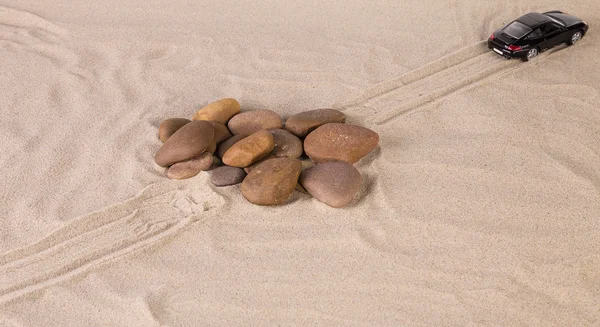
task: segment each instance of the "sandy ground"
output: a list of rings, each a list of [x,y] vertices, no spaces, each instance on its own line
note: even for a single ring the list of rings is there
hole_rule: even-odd
[[[597,326],[600,322],[600,36],[600,6],[596,0],[556,1],[407,0],[347,1],[129,1],[0,1],[0,326],[178,326],[233,325],[454,326],[480,325],[527,326]],[[158,148],[157,125],[166,117],[190,117],[202,105],[223,97],[236,97],[245,109],[270,108],[287,116],[305,110],[332,106],[345,111],[350,120],[378,131],[381,146],[357,164],[366,179],[358,197],[348,209],[333,209],[298,192],[285,206],[268,208],[249,205],[236,187],[219,189],[209,186],[207,172],[185,181],[169,182],[152,158]],[[588,35],[573,48],[559,47],[527,63],[505,60],[487,51],[481,42],[495,29],[526,12],[559,9],[582,17],[592,26]]]

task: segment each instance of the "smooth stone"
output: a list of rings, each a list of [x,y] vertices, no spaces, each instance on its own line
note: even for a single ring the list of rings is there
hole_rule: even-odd
[[[259,205],[275,205],[283,203],[292,195],[298,180],[302,167],[301,160],[284,157],[272,159],[265,161],[254,168],[243,181],[241,187],[242,194],[249,202]]]
[[[248,166],[270,153],[274,147],[274,142],[272,134],[267,130],[261,130],[237,142],[227,150],[223,156],[222,160],[225,165],[243,168]]]
[[[213,154],[215,153],[217,149],[217,145],[215,141],[214,143],[214,139],[206,149],[205,152],[209,152],[209,153]]]
[[[214,132],[214,128],[212,124],[206,121],[192,121],[182,127],[169,137],[155,155],[155,162],[159,165],[164,167],[172,164],[199,156],[203,152],[210,146],[213,140]]]
[[[272,152],[273,155],[277,157],[285,157],[296,158],[300,157],[303,153],[303,145],[301,140],[296,136],[286,130],[282,129],[275,129],[270,131],[274,138],[275,146]]]
[[[300,179],[300,183],[308,193],[318,200],[334,208],[339,208],[347,206],[354,198],[360,189],[362,178],[358,170],[350,164],[345,162],[326,162],[309,168],[302,172]]]
[[[240,134],[239,134],[238,135],[234,135],[221,143],[218,147],[217,154],[218,158],[222,158],[225,153],[229,148],[242,139],[248,136]]]
[[[330,123],[319,127],[309,134],[304,141],[304,152],[316,163],[321,163],[331,161],[344,161],[352,164],[356,162],[374,149],[378,143],[379,137],[377,133],[369,129],[355,125],[339,123]]]
[[[194,115],[193,120],[197,120],[216,121],[227,125],[228,120],[235,115],[240,112],[240,106],[239,102],[235,99],[231,98],[226,98],[211,103],[198,110],[196,114]]]
[[[246,176],[246,172],[242,169],[237,167],[223,166],[213,169],[211,172],[211,176],[210,180],[212,184],[219,187],[233,185],[238,184],[242,182]]]
[[[256,167],[259,164],[267,160],[275,158],[277,158],[271,154],[268,154],[268,155],[255,162],[247,167],[243,168],[246,173],[250,173],[250,171]]]
[[[216,121],[212,121],[209,123],[213,124],[213,126],[215,130],[214,137],[214,141],[215,141],[217,145],[230,138],[232,135],[226,125],[222,123]]]
[[[158,132],[160,141],[164,142],[173,134],[179,129],[191,121],[191,120],[184,118],[171,118],[163,121],[159,126]]]
[[[278,129],[282,128],[282,120],[279,114],[273,111],[265,109],[259,110],[247,111],[236,115],[229,120],[228,127],[232,134],[240,134],[249,135],[264,129],[268,130],[273,129]]]
[[[344,123],[346,119],[345,114],[340,111],[333,109],[317,109],[299,113],[294,115],[287,119],[285,126],[286,129],[298,137],[304,137],[320,126],[329,123]]]
[[[204,152],[197,157],[187,160],[175,163],[168,168],[167,173],[167,177],[173,179],[184,179],[192,177],[196,175],[201,171],[208,170],[212,163],[212,156],[209,152]]]
[[[219,167],[223,166],[223,165],[222,161],[218,157],[213,154],[212,160],[212,164],[211,165],[207,170],[213,170]]]

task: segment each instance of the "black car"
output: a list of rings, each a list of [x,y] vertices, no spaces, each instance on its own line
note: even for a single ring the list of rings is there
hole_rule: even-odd
[[[534,58],[541,52],[562,43],[573,44],[580,40],[586,33],[589,26],[583,21],[575,16],[569,15],[560,11],[552,11],[543,13],[529,13],[510,23],[501,29],[494,32],[488,39],[488,47],[498,54],[508,58],[520,58],[525,61]]]

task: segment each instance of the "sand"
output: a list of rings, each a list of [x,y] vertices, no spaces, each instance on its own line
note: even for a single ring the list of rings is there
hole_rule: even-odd
[[[598,0],[550,1],[409,0],[405,1],[184,1],[0,1],[0,326],[233,326],[237,325],[448,326],[592,326],[600,324],[600,48],[596,27],[600,25]],[[268,108],[288,116],[301,111],[331,106],[343,110],[351,121],[379,132],[380,146],[356,165],[365,179],[359,195],[347,209],[333,209],[297,191],[284,207],[258,207],[245,202],[237,187],[211,188],[207,172],[185,181],[170,181],[152,159],[159,146],[157,127],[165,117],[191,117],[199,107],[222,97],[237,97],[244,110]],[[526,12],[560,9],[581,17],[591,25],[589,34],[574,47],[558,47],[527,63],[505,60],[486,50],[483,42],[494,29]]]

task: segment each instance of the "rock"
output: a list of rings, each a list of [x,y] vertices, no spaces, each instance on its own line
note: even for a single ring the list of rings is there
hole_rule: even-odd
[[[228,124],[229,130],[234,134],[240,134],[249,135],[264,129],[278,129],[282,128],[282,121],[280,116],[273,111],[264,109],[265,110],[256,110],[243,112],[231,118]]]
[[[256,167],[259,164],[267,160],[275,158],[277,158],[271,154],[268,154],[268,155],[255,162],[247,167],[243,168],[246,173],[250,173],[250,171]]]
[[[219,187],[233,185],[238,184],[242,182],[246,176],[246,172],[240,168],[227,166],[223,166],[213,169],[211,172],[211,177],[210,179],[212,184]]]
[[[213,170],[219,167],[223,166],[223,165],[220,159],[213,154],[212,160],[212,164],[211,165],[207,170]]]
[[[211,103],[202,108],[194,115],[193,120],[197,120],[216,121],[227,125],[228,120],[235,115],[240,112],[240,105],[238,101],[232,98],[226,98]]]
[[[265,161],[254,168],[243,181],[241,187],[242,194],[249,202],[260,205],[274,205],[283,203],[291,196],[295,188],[302,167],[301,160],[284,157],[272,159]]]
[[[303,145],[301,140],[297,137],[291,133],[286,130],[282,129],[275,129],[270,131],[274,138],[275,146],[272,152],[273,155],[277,157],[285,157],[296,158],[300,157],[303,153]]]
[[[214,140],[216,143],[216,146],[229,138],[233,136],[232,135],[227,127],[227,126],[222,123],[216,121],[212,121],[209,123],[213,124],[213,126],[215,130],[214,136]]]
[[[246,167],[270,153],[274,147],[274,142],[272,134],[266,130],[261,130],[237,142],[227,150],[223,156],[222,160],[225,165],[243,168]]]
[[[352,164],[356,162],[375,148],[378,142],[379,138],[378,134],[364,127],[349,124],[335,123],[330,123],[319,127],[309,134],[304,141],[304,152],[316,163],[321,163],[331,161],[344,161]]]
[[[173,179],[184,179],[192,177],[196,175],[201,171],[208,170],[212,163],[212,156],[209,152],[204,152],[197,157],[187,160],[175,163],[168,168],[167,173],[167,177]]]
[[[158,131],[159,135],[159,139],[164,142],[173,134],[187,123],[192,122],[188,119],[182,118],[171,118],[163,121],[160,125]]]
[[[346,118],[342,112],[334,109],[317,109],[299,113],[290,117],[285,124],[285,129],[299,137],[304,137],[318,127],[328,123],[344,123]]]
[[[205,151],[210,153],[213,154],[216,152],[217,146],[215,142],[214,143],[214,139],[210,144]]]
[[[222,158],[225,153],[232,145],[236,143],[240,140],[246,137],[246,135],[238,134],[239,135],[234,135],[221,143],[218,147],[217,154],[218,158]]]
[[[340,208],[349,204],[358,192],[362,181],[362,177],[356,168],[350,164],[345,162],[326,162],[307,169],[303,171],[300,177],[300,183],[308,193],[318,200],[334,208]]]
[[[155,160],[157,164],[164,167],[172,164],[178,162],[193,158],[198,156],[208,148],[213,140],[214,133],[214,129],[213,125],[206,121],[192,121],[182,127],[169,137],[155,155]]]

